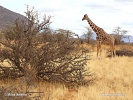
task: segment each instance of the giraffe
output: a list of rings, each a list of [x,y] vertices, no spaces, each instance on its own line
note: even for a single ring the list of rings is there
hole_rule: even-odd
[[[94,24],[88,16],[86,13],[82,19],[82,21],[85,20],[89,21],[88,22],[88,23],[93,30],[96,34],[97,35],[96,39],[97,43],[97,58],[100,50],[100,56],[101,54],[101,44],[104,43],[108,43],[110,46],[111,50],[111,54],[112,58],[114,54],[114,57],[116,55],[115,52],[115,44],[114,46],[115,41],[114,37],[108,34],[101,28]]]

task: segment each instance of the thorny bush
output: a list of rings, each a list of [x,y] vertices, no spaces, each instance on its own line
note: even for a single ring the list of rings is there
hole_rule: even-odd
[[[34,9],[30,9],[27,7],[26,15],[25,19],[21,20],[20,19],[16,19],[13,26],[9,27],[5,32],[4,30],[4,40],[0,40],[1,47],[0,52],[0,60],[1,62],[6,61],[8,61],[11,67],[15,67],[19,68],[18,75],[20,71],[24,73],[22,74],[25,75],[26,70],[31,69],[29,68],[34,68],[36,69],[36,73],[34,73],[37,79],[52,82],[60,82],[62,83],[82,85],[92,81],[93,79],[86,77],[92,77],[92,73],[91,75],[89,71],[88,72],[85,68],[87,61],[87,57],[88,57],[86,53],[80,45],[80,41],[79,41],[78,37],[76,38],[77,35],[70,31],[61,29],[54,31],[51,30],[49,26],[51,23],[51,16],[44,16],[43,20],[41,23],[39,20],[38,11],[37,13]],[[15,73],[16,77],[17,79],[17,75]],[[84,79],[89,79],[91,80],[86,80]]]

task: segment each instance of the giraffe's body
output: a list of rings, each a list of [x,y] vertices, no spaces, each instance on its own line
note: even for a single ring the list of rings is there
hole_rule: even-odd
[[[95,33],[96,33],[97,37],[96,36],[97,44],[97,57],[99,53],[99,50],[101,55],[101,43],[108,43],[109,44],[111,48],[112,55],[113,57],[113,53],[115,56],[115,49],[114,45],[115,41],[114,37],[108,34],[101,28],[94,24],[90,19],[87,14],[85,14],[82,20],[83,22],[83,20],[87,20],[88,22],[88,23]]]

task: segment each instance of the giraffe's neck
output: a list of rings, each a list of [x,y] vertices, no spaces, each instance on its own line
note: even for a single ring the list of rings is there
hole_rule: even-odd
[[[101,28],[96,25],[88,18],[88,20],[87,18],[88,23],[93,30],[98,36],[99,33],[99,29]]]

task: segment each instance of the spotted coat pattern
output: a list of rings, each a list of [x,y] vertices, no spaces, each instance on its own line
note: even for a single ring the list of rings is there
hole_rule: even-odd
[[[94,24],[90,19],[87,14],[85,14],[82,20],[83,22],[83,20],[87,20],[88,23],[95,33],[96,33],[97,37],[96,38],[98,47],[97,45],[97,57],[98,55],[99,49],[101,49],[101,43],[106,43],[110,45],[112,53],[112,57],[114,53],[115,56],[115,49],[114,45],[115,41],[114,37],[108,34],[101,28]]]

